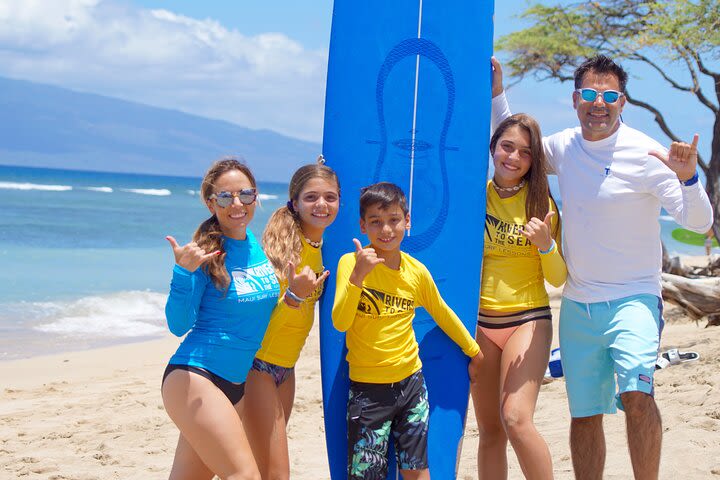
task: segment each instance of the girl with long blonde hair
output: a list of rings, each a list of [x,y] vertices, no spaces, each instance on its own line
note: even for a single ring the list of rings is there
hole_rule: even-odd
[[[263,479],[289,479],[289,458],[286,427],[293,407],[295,392],[295,378],[294,367],[314,321],[315,305],[322,292],[323,282],[330,272],[324,269],[321,250],[324,230],[335,220],[339,208],[340,190],[338,179],[334,171],[325,165],[321,156],[316,164],[305,165],[295,172],[289,186],[289,200],[286,205],[275,211],[268,222],[263,235],[263,247],[280,280],[284,302],[295,309],[275,310],[261,347],[257,354],[247,380],[247,393],[245,403],[245,427]],[[318,286],[313,292],[299,292],[293,287],[287,288],[288,282],[298,274],[317,278]]]

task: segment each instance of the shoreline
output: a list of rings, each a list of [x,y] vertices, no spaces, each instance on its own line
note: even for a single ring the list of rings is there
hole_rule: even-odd
[[[63,347],[62,345],[54,344],[49,349],[45,346],[37,345],[33,353],[26,354],[26,356],[20,356],[10,357],[7,351],[1,353],[5,356],[0,356],[0,371],[3,365],[10,362],[25,361],[41,358],[50,358],[58,356],[65,356],[98,350],[111,349],[119,347],[149,343],[160,342],[167,337],[174,338],[168,331],[166,335],[149,335],[133,337],[116,337],[110,338],[82,339],[83,347],[75,348]],[[72,339],[66,339],[62,342],[69,345],[73,343]]]

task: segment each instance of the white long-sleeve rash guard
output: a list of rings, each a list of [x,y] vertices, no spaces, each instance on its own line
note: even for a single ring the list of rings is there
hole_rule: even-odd
[[[660,278],[662,258],[659,217],[662,207],[683,227],[702,234],[710,229],[713,221],[712,206],[700,182],[690,186],[682,186],[674,172],[648,152],[652,150],[667,151],[662,145],[641,132],[621,123],[619,129],[609,137],[595,142],[583,139],[580,127],[567,129],[542,139],[550,169],[558,176],[562,205],[564,253],[568,269],[568,276],[563,295],[574,301],[589,303],[611,300],[644,293],[661,296]],[[504,93],[493,99],[493,128],[511,113]]]

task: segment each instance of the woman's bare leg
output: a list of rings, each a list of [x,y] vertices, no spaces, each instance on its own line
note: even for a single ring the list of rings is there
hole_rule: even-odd
[[[500,380],[501,384],[501,412],[503,425],[516,454],[525,478],[530,479],[553,479],[552,462],[548,446],[534,426],[533,419],[539,391],[547,365],[552,337],[551,321],[540,320],[526,323],[516,330],[505,345],[502,356]]]
[[[263,480],[285,480],[289,478],[289,459],[287,439],[285,414],[279,388],[275,386],[274,379],[268,373],[251,370],[247,377],[243,416],[245,429]]]
[[[165,379],[162,389],[163,403],[168,414],[182,434],[172,471],[174,479],[194,478],[182,471],[183,465],[189,465],[194,469],[198,468],[193,453],[211,471],[224,480],[260,480],[260,476],[240,418],[234,407],[223,393],[208,378],[183,370],[174,370]],[[185,440],[191,449],[185,448]]]
[[[179,436],[169,480],[189,480],[193,479],[204,480],[213,480],[214,474],[203,462],[181,433]]]
[[[479,433],[478,461],[478,477],[482,480],[500,480],[507,479],[507,459],[506,452],[508,440],[500,419],[500,368],[502,351],[480,331],[477,332],[477,340],[483,354],[478,382],[471,384],[471,391]]]
[[[295,395],[296,385],[295,371],[293,370],[288,377],[278,388],[280,399],[284,413],[286,426],[289,420],[293,408]]]

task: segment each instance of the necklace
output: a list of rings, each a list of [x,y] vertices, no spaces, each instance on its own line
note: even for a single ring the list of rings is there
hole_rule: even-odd
[[[322,246],[323,242],[323,240],[317,241],[313,241],[309,239],[306,237],[304,237],[305,241],[311,246],[315,248],[319,248]]]
[[[522,179],[520,183],[514,186],[510,187],[503,187],[499,186],[495,183],[494,179],[490,179],[493,186],[497,191],[510,192],[516,192],[520,190],[525,184],[525,179]]]

